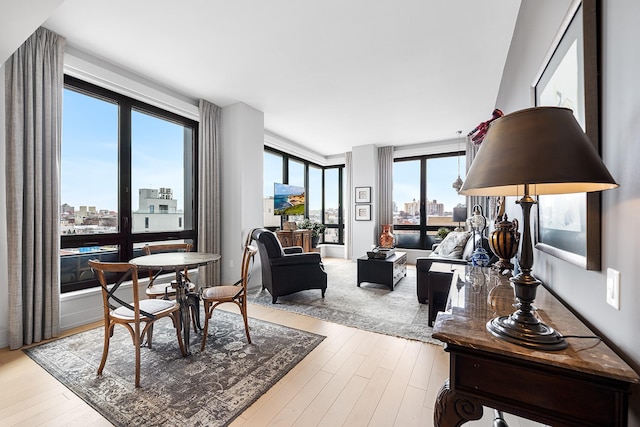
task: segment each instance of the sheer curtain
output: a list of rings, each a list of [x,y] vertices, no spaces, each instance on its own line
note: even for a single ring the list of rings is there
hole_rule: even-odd
[[[6,110],[6,199],[7,206],[9,341],[9,347],[13,349],[57,336],[60,328],[59,298],[60,294],[59,271],[60,227],[60,168],[64,38],[44,28],[39,28],[12,56],[5,64]]]
[[[382,230],[382,225],[393,224],[393,146],[378,147],[378,178],[379,182],[378,211],[378,235]]]
[[[352,151],[345,153],[345,170],[344,174],[346,193],[345,191],[343,203],[346,208],[344,210],[344,214],[345,236],[344,236],[346,248],[346,258],[351,260],[353,248],[352,245],[353,240],[352,231],[353,205],[353,179]]]
[[[200,116],[198,150],[198,240],[197,245],[198,251],[221,253],[220,224],[220,162],[219,151],[220,107],[201,99],[199,105]],[[199,284],[208,286],[220,284],[220,265],[216,263],[209,266],[199,268]]]

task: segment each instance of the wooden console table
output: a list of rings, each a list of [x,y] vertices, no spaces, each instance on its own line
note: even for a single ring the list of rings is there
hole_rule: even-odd
[[[301,229],[299,230],[280,230],[276,231],[277,237],[283,247],[299,246],[302,247],[304,252],[312,252],[312,239],[311,230],[305,229]]]
[[[450,355],[450,376],[441,389],[435,404],[434,426],[458,426],[469,420],[481,419],[484,406],[554,426],[627,426],[628,396],[631,385],[640,383],[640,377],[602,341],[589,338],[573,338],[569,336],[594,336],[592,332],[549,292],[539,285],[535,302],[540,318],[565,336],[569,344],[567,349],[559,351],[542,351],[530,349],[498,339],[486,330],[486,322],[498,315],[507,315],[515,310],[512,305],[515,301],[512,288],[507,279],[486,269],[475,267],[465,267],[454,274],[446,310],[437,315],[433,336],[447,344],[445,349]]]

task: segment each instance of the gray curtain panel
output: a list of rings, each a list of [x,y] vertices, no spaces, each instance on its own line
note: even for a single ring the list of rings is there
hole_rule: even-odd
[[[346,206],[346,209],[343,209],[344,213],[344,227],[345,225],[344,237],[346,248],[346,258],[351,260],[353,247],[352,231],[353,229],[352,225],[353,215],[353,177],[352,152],[350,151],[345,153],[345,168],[344,172],[345,188],[347,189],[346,194],[344,194],[343,206]]]
[[[220,232],[221,228],[220,197],[220,160],[219,151],[220,107],[201,99],[199,105],[200,116],[198,150],[198,233],[197,250],[203,252],[221,253],[221,248]],[[198,281],[201,286],[219,285],[221,276],[219,262],[211,265],[199,268],[199,277]]]
[[[59,298],[60,294],[59,268],[60,228],[60,165],[64,38],[44,28],[39,28],[12,56],[5,64],[6,108],[6,169],[8,265],[9,346],[13,349],[57,336],[60,328]]]
[[[393,146],[378,147],[378,160],[379,164],[378,171],[379,188],[378,207],[378,234],[382,233],[382,225],[393,224]]]

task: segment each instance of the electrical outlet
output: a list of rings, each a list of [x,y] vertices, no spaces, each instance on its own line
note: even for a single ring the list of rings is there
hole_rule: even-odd
[[[607,279],[606,300],[608,304],[619,310],[620,304],[620,272],[614,269],[608,268],[607,271]]]

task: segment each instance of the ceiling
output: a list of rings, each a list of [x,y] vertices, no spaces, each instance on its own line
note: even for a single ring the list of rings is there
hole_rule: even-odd
[[[406,145],[456,138],[458,129],[467,132],[480,122],[489,119],[495,103],[520,4],[512,0],[404,0],[400,1],[382,0],[187,0],[64,0],[42,25],[66,37],[68,45],[94,55],[195,99],[202,98],[221,106],[242,102],[264,112],[265,129],[324,156],[343,153],[358,145]]]

